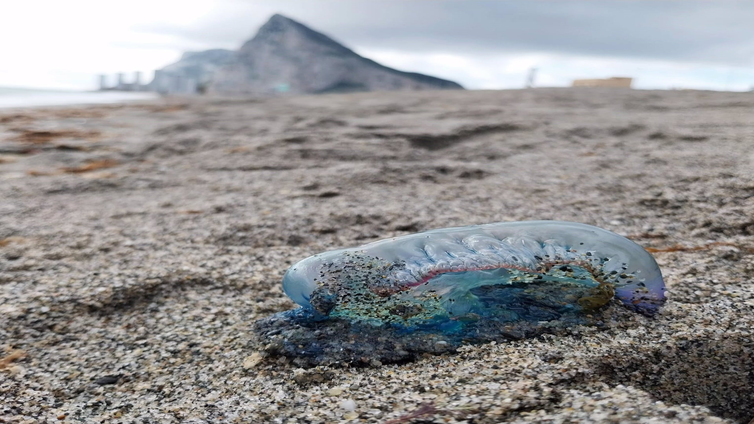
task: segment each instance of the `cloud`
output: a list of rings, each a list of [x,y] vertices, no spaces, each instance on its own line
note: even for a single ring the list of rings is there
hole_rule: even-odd
[[[282,0],[249,2],[226,0],[201,18],[186,25],[144,28],[140,30],[180,34],[189,43],[213,42],[219,47],[238,47],[273,13],[278,12],[309,25],[356,49],[396,49],[425,53],[466,53],[489,54],[522,52],[650,59],[749,66],[754,66],[754,26],[750,23],[754,12],[754,2],[734,1],[643,1],[625,0],[608,2],[543,0],[539,1],[443,0],[424,1],[384,0],[377,2],[361,0]]]
[[[633,88],[648,89],[694,88],[700,89],[747,91],[754,85],[754,69],[725,66],[701,66],[683,63],[648,59],[643,60],[535,53],[520,53],[493,55],[468,55],[421,53],[408,53],[404,51],[374,49],[359,52],[385,65],[404,70],[413,70],[456,81],[470,89],[522,88],[531,68],[537,68],[535,86],[570,86],[573,79],[588,78],[602,78],[614,76],[628,76],[634,78]]]

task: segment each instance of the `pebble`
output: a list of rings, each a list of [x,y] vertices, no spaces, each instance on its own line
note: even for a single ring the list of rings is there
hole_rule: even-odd
[[[356,407],[356,402],[351,399],[347,399],[340,402],[340,407],[345,410],[350,412],[355,411]]]
[[[328,389],[327,394],[331,396],[338,396],[344,392],[344,389],[340,387],[334,387],[330,389]]]

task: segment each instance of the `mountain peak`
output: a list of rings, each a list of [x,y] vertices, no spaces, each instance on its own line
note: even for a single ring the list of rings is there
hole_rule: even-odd
[[[316,31],[299,22],[276,13],[261,27],[255,36],[244,44],[230,63],[219,70],[211,89],[215,92],[230,94],[272,95],[284,93],[296,94],[353,91],[414,90],[437,89],[459,89],[463,87],[453,82],[421,74],[404,72],[389,68],[363,57],[324,34]]]
[[[268,40],[274,42],[282,42],[282,40],[287,38],[292,39],[300,38],[307,39],[312,42],[331,49],[340,54],[351,55],[356,55],[356,53],[322,33],[313,30],[301,23],[292,19],[279,14],[275,14],[261,27],[255,36],[247,44],[255,41]]]
[[[280,14],[275,14],[258,30],[258,35],[268,32],[275,32],[293,28],[298,25],[302,25],[294,20],[284,16]]]
[[[272,15],[268,21],[268,23],[273,22],[292,22],[297,23],[296,21],[281,14],[277,13],[276,13]]]

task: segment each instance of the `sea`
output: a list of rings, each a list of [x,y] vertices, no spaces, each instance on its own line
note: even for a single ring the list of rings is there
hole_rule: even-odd
[[[0,109],[51,106],[81,105],[92,104],[109,104],[152,99],[159,97],[158,93],[144,92],[88,91],[72,91],[16,88],[0,87]]]

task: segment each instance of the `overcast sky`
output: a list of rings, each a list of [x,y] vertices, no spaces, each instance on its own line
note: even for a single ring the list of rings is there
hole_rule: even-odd
[[[183,51],[216,48],[238,49],[273,13],[281,13],[328,35],[362,55],[398,69],[424,73],[453,80],[469,88],[522,88],[529,68],[537,67],[537,86],[565,86],[573,79],[633,75],[636,88],[691,88],[725,90],[747,90],[754,87],[754,1],[621,1],[359,0],[133,0],[116,2],[109,0],[23,0],[4,5],[0,17],[0,86],[88,89],[96,88],[96,74],[142,71],[149,80],[153,71],[177,60]]]

